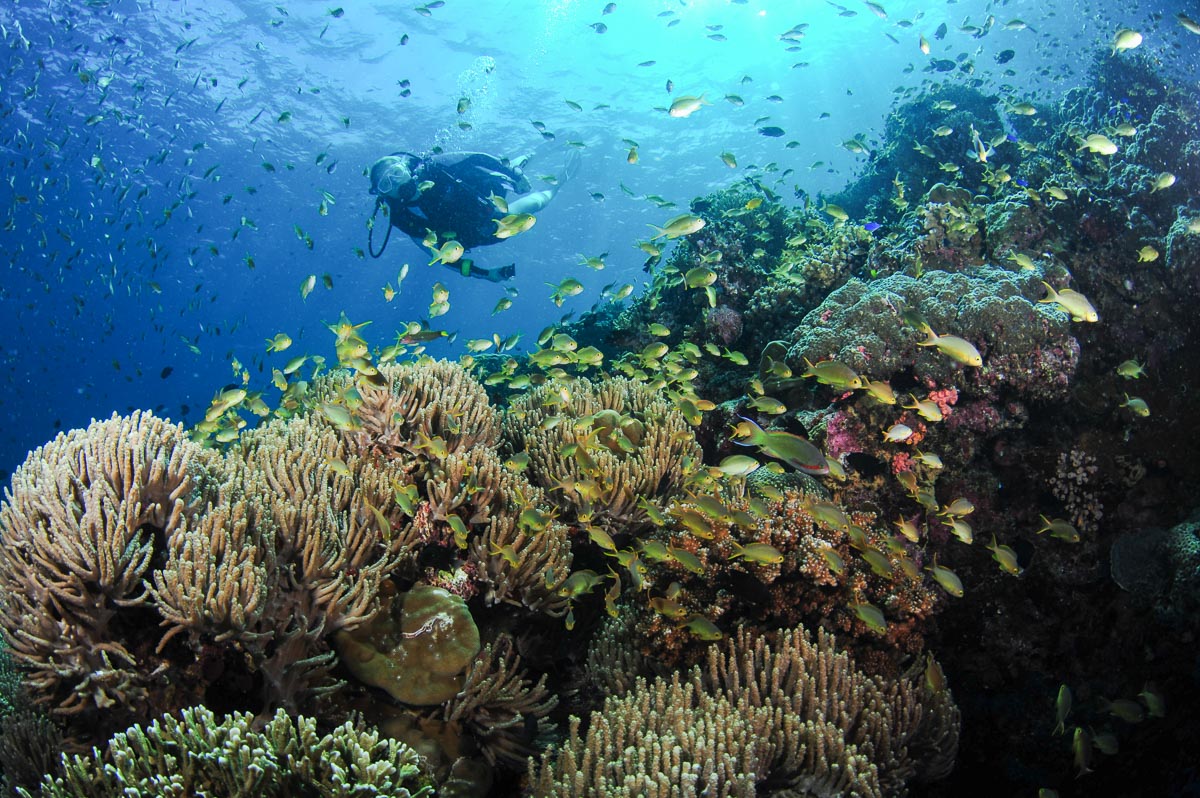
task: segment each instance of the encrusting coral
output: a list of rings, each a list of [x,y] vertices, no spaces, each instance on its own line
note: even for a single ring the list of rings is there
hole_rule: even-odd
[[[480,648],[479,632],[465,601],[441,588],[418,585],[406,593],[390,596],[385,602],[384,611],[379,613],[367,624],[355,630],[340,632],[335,639],[342,663],[362,682],[382,689],[397,700],[410,705],[438,705],[452,698],[462,690],[465,670],[473,661]]]
[[[782,632],[774,641],[740,631],[727,644],[710,646],[705,666],[696,666],[687,674],[638,682],[627,695],[607,698],[602,709],[591,714],[585,736],[580,733],[581,720],[572,717],[569,738],[558,752],[544,754],[539,765],[530,762],[530,781],[534,796],[745,796],[791,790],[798,794],[903,795],[909,782],[938,779],[953,766],[960,716],[937,670],[922,683],[909,675],[891,682],[859,672],[848,655],[837,650],[832,636],[822,631],[814,641],[803,629]]]
[[[27,798],[121,798],[209,795],[252,795],[265,798],[299,795],[343,796],[347,795],[410,798],[433,793],[419,756],[402,742],[380,739],[378,732],[360,728],[348,721],[324,736],[318,735],[316,719],[301,716],[293,719],[280,709],[260,731],[255,729],[249,713],[234,713],[220,720],[206,707],[194,707],[162,718],[144,728],[137,725],[113,737],[104,756],[97,750],[86,756],[64,757],[62,777],[44,779],[39,792],[20,789],[18,794]]]

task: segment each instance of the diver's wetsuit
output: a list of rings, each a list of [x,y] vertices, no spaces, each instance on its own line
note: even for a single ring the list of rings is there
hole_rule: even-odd
[[[419,242],[433,229],[440,240],[447,240],[450,235],[467,249],[498,243],[504,239],[495,238],[496,221],[504,216],[488,197],[493,194],[504,198],[509,191],[520,193],[529,190],[529,183],[520,170],[488,154],[459,152],[424,156],[403,152],[391,153],[404,158],[414,181],[419,185],[428,182],[433,183],[409,202],[382,197],[388,206],[391,225]]]

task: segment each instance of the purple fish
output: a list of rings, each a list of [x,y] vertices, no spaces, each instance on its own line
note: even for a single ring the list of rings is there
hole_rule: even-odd
[[[867,232],[873,232],[881,227],[881,224],[876,222],[869,222],[863,225],[863,227]]]

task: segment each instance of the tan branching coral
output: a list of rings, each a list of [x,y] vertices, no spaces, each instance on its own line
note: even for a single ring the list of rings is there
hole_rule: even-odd
[[[348,433],[359,450],[391,457],[428,452],[435,441],[440,438],[450,453],[466,452],[477,446],[494,447],[499,439],[500,425],[498,412],[489,404],[485,388],[460,365],[451,361],[423,359],[412,363],[379,365],[379,371],[386,384],[375,386],[365,382],[358,387],[364,403],[356,411],[362,429]]]
[[[185,527],[198,502],[197,486],[204,483],[212,457],[186,438],[183,428],[137,411],[129,417],[114,417],[62,435],[32,453],[15,473],[0,513],[0,623],[12,654],[25,671],[25,681],[38,701],[60,714],[76,714],[99,708],[135,708],[142,702],[148,674],[137,671],[137,659],[122,642],[115,618],[123,611],[146,603],[143,578],[151,564],[155,535],[173,534]]]
[[[286,570],[294,584],[281,584],[283,591],[305,593],[309,622],[328,633],[365,623],[378,608],[377,594],[382,579],[408,555],[412,537],[409,521],[395,504],[392,486],[410,482],[403,470],[386,462],[369,462],[348,453],[336,432],[317,416],[311,415],[267,425],[246,438],[245,493],[266,508],[276,532],[277,558],[296,567]]]
[[[368,461],[350,452],[330,423],[316,414],[274,420],[243,436],[241,444],[222,457],[187,440],[182,428],[138,412],[65,434],[33,454],[17,472],[0,516],[6,546],[0,548],[0,622],[32,695],[53,712],[74,718],[71,732],[90,735],[205,698],[212,676],[233,668],[244,676],[242,691],[259,684],[259,707],[295,709],[329,692],[335,657],[326,639],[331,633],[363,624],[378,611],[380,587],[394,571],[414,564],[419,530],[397,503],[397,491],[412,489],[413,478],[400,462]]]
[[[927,764],[914,759],[913,748],[927,752],[935,746],[921,745],[934,740],[952,763],[957,749],[958,713],[947,690],[930,691],[911,678],[887,680],[859,672],[848,654],[837,649],[832,635],[821,629],[814,641],[803,628],[783,632],[774,643],[764,637],[753,638],[741,627],[725,647],[711,646],[703,670],[703,682],[709,690],[719,690],[752,706],[769,706],[784,709],[788,715],[805,721],[810,730],[819,729],[827,744],[833,742],[843,758],[867,757],[883,795],[903,794],[905,784],[916,776],[929,781],[947,775],[943,755]],[[810,749],[782,756],[772,774],[787,781],[804,781],[823,766]],[[796,743],[789,734],[777,732],[781,751]]]
[[[604,618],[589,642],[584,672],[585,688],[599,695],[623,695],[633,688],[637,674],[646,672],[647,665],[654,662],[643,655],[639,647],[635,627],[636,616],[629,612],[623,612]]]
[[[741,631],[725,644],[710,647],[706,667],[695,666],[689,675],[639,682],[625,696],[608,698],[602,710],[591,714],[586,736],[580,734],[580,720],[572,717],[569,738],[558,752],[543,755],[540,766],[530,765],[530,780],[535,796],[755,796],[760,784],[770,782],[772,791],[796,794],[881,796],[904,794],[908,781],[944,776],[957,748],[958,715],[947,690],[922,687],[909,678],[886,682],[857,671],[848,655],[837,651],[832,636],[821,631],[814,642],[803,629],[783,632],[774,643]],[[930,757],[917,761],[917,753]]]
[[[759,751],[759,734],[771,724],[770,710],[759,708],[741,712],[726,696],[702,691],[676,674],[669,680],[659,679],[649,683],[640,677],[632,690],[624,696],[607,698],[601,711],[592,712],[586,735],[581,735],[579,718],[571,717],[568,737],[553,759],[545,755],[539,771],[531,765],[530,780],[535,798],[567,798],[601,795],[611,798],[689,798],[693,796],[754,796],[762,760],[769,758],[769,751]]]
[[[701,451],[687,422],[663,393],[635,380],[618,377],[592,382],[584,378],[551,381],[513,400],[504,425],[505,439],[513,450],[530,455],[529,480],[545,489],[556,505],[579,521],[613,525],[639,525],[647,522],[647,515],[639,501],[662,502],[682,487],[688,463],[699,463]]]
[[[489,763],[519,770],[534,752],[536,738],[551,731],[552,725],[546,717],[557,705],[558,699],[546,689],[544,675],[535,683],[528,678],[511,635],[501,635],[496,641],[485,646],[469,670],[462,690],[444,706],[441,715],[445,721],[460,726],[472,735]]]
[[[442,460],[430,464],[424,488],[435,519],[444,519],[453,513],[459,514],[467,524],[486,523],[494,514],[504,511],[508,502],[516,504],[518,495],[523,496],[529,505],[541,497],[540,490],[536,496],[530,495],[530,485],[525,479],[504,468],[498,454],[491,448],[477,447],[465,452],[450,454]]]

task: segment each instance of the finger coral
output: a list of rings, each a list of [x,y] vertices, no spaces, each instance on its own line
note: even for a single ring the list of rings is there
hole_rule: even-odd
[[[427,451],[432,441],[442,439],[449,452],[465,452],[476,446],[493,447],[499,440],[499,414],[489,403],[485,389],[461,365],[452,362],[424,359],[412,363],[379,365],[382,385],[361,384],[358,388],[363,404],[356,411],[362,429],[351,433],[359,449],[389,456],[404,452],[415,454]]]
[[[727,644],[710,646],[705,667],[695,666],[689,673],[647,682],[642,678],[626,696],[608,698],[602,709],[591,714],[585,734],[578,718],[571,718],[569,739],[557,753],[544,754],[539,765],[530,764],[530,781],[535,796],[753,796],[768,783],[772,794],[787,790],[809,794],[900,795],[911,780],[935,780],[946,774],[957,747],[959,716],[947,689],[923,686],[908,676],[892,681],[864,675],[847,654],[837,651],[833,637],[822,630],[814,640],[802,629],[781,632],[775,639],[753,638],[742,629]]]

